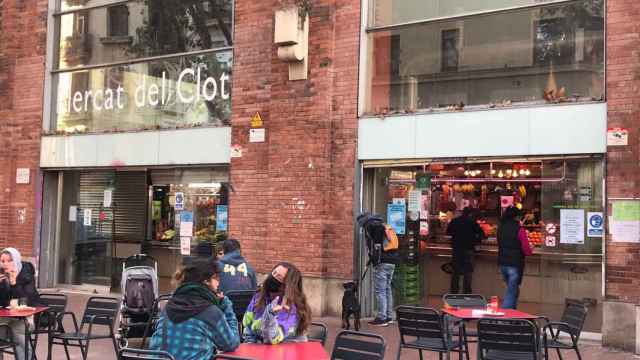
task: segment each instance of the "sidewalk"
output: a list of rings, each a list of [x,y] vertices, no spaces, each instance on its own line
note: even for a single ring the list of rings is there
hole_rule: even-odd
[[[597,344],[584,343],[580,347],[583,360],[625,360],[640,359],[640,356],[615,350],[604,348]],[[396,359],[399,337],[397,326],[393,325],[386,327],[370,327],[364,319],[361,323],[361,331],[367,331],[379,334],[384,337],[387,342],[387,347],[385,359]],[[112,344],[109,340],[98,340],[91,342],[88,359],[116,359]],[[315,318],[314,321],[324,322],[329,328],[328,340],[325,349],[330,354],[336,334],[341,330],[341,320],[336,317]],[[86,302],[90,294],[66,293],[69,298],[68,310],[75,313],[79,322]],[[40,360],[46,359],[47,343],[46,336],[42,336],[39,340],[37,355]],[[401,359],[406,360],[415,360],[419,359],[418,351],[408,350],[403,350]],[[64,351],[62,346],[55,346],[53,352],[52,359],[57,360],[65,359]],[[72,360],[81,359],[79,348],[72,348],[70,351]],[[578,359],[574,353],[568,351],[563,353],[563,359],[568,360]],[[424,359],[438,359],[437,354],[424,352]],[[470,346],[472,359],[475,359],[475,344]],[[557,360],[557,355],[553,352],[550,359]],[[64,325],[71,329],[72,325],[70,321]],[[452,359],[457,359],[457,354],[452,354]]]

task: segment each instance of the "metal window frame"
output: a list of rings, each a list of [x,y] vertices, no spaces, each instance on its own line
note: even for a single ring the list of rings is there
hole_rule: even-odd
[[[545,2],[532,4],[508,7],[472,12],[468,12],[450,16],[443,16],[426,19],[416,20],[384,25],[374,26],[376,25],[366,24],[365,30],[367,33],[381,31],[391,30],[410,26],[447,21],[454,21],[472,17],[510,12],[517,10],[536,8],[559,4],[582,1],[584,0],[550,0]],[[368,16],[373,19],[373,0],[367,0],[369,12]]]

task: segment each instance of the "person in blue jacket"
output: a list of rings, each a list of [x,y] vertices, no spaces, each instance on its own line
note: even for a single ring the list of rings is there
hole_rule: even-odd
[[[219,268],[216,260],[197,258],[176,272],[175,279],[180,284],[171,297],[161,315],[154,333],[151,339],[150,348],[154,350],[163,350],[173,355],[176,360],[195,360],[210,359],[219,351],[233,351],[238,347],[240,342],[237,319],[231,301],[218,291],[219,281]]]
[[[221,271],[220,280],[220,290],[226,293],[230,291],[241,290],[256,290],[257,286],[256,274],[254,269],[247,262],[241,254],[241,250],[240,243],[235,239],[228,239],[223,241],[222,248],[224,254],[220,260]]]

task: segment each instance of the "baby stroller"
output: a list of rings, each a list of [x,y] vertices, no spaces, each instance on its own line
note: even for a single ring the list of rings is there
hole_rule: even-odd
[[[127,346],[129,339],[136,338],[143,338],[146,327],[149,320],[152,315],[154,304],[159,295],[158,282],[157,262],[153,257],[143,254],[138,254],[126,258],[123,263],[122,277],[121,281],[122,301],[120,309],[120,316],[119,333],[121,346]]]

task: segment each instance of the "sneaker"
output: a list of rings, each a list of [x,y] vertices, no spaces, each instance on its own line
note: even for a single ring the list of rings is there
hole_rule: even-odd
[[[394,322],[395,321],[391,318],[387,318],[386,320],[388,324],[393,324]]]
[[[389,324],[389,322],[385,319],[384,319],[377,318],[372,321],[368,322],[369,325],[376,326],[388,326]]]

